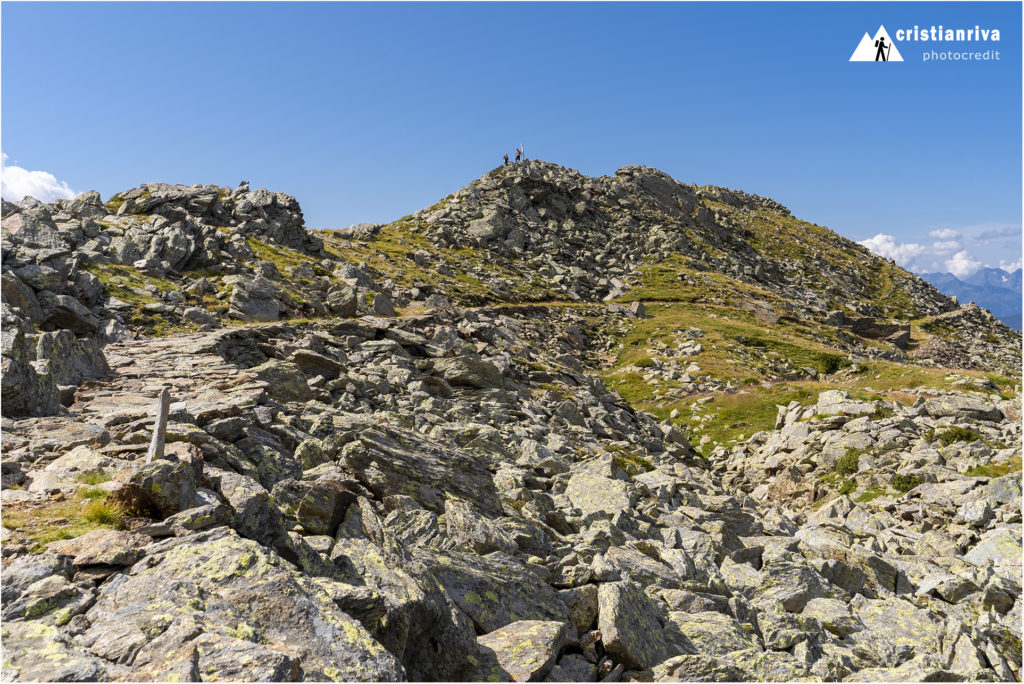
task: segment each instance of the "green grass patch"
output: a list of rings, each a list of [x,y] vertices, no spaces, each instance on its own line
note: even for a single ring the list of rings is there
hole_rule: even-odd
[[[90,485],[98,485],[109,481],[113,478],[111,474],[100,472],[91,472],[78,475],[75,479],[80,483]]]
[[[1020,474],[1022,469],[1021,455],[1014,455],[1010,460],[1004,463],[983,465],[976,466],[968,470],[965,474],[970,477],[983,477],[996,478],[1011,474]]]
[[[875,486],[870,486],[862,494],[854,500],[859,503],[869,502],[886,494],[886,490],[883,488]]]
[[[5,506],[2,515],[3,526],[28,539],[32,544],[30,551],[43,552],[49,542],[74,538],[96,529],[125,529],[123,518],[126,513],[117,507],[88,495],[95,494],[87,490],[77,492],[72,498],[57,502],[48,502],[42,505],[19,505]]]
[[[840,495],[846,495],[850,494],[856,490],[858,484],[856,478],[851,478],[844,481],[837,490]]]

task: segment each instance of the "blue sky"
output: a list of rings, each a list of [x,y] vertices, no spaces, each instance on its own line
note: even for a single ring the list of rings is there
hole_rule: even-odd
[[[297,196],[311,228],[342,227],[360,221],[388,221],[430,204],[497,165],[503,153],[524,142],[529,155],[601,176],[633,162],[657,167],[686,182],[719,184],[775,197],[800,217],[822,224],[919,270],[960,270],[1019,262],[1021,247],[1021,3],[600,3],[425,4],[241,3],[2,3],[2,138],[5,194],[22,186],[112,193],[149,181],[235,185],[242,180]],[[998,27],[999,43],[897,43],[905,63],[848,63],[864,31],[873,35],[881,23],[893,34],[899,26]],[[1000,62],[921,62],[925,50],[1000,50]]]

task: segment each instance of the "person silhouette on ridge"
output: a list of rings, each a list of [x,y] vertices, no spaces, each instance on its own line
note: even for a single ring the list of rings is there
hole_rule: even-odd
[[[507,153],[504,154],[503,162],[504,166],[508,166],[509,164],[509,157]]]

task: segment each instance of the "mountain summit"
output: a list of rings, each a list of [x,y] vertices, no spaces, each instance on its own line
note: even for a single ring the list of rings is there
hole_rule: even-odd
[[[591,178],[554,164],[532,160],[495,169],[423,210],[388,223],[309,231],[296,198],[262,189],[145,184],[104,200],[95,192],[56,202],[2,203],[3,676],[17,681],[315,681],[1019,680],[1021,668],[1020,336],[977,305],[962,306],[919,278],[769,199],[726,188],[682,184],[656,169],[629,165],[610,177]]]

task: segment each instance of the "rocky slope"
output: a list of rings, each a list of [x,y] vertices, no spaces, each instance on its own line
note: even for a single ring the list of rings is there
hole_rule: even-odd
[[[428,209],[390,224],[308,233],[294,198],[261,190],[146,185],[103,203],[95,192],[55,205],[3,204],[3,676],[5,680],[699,680],[1019,680],[1021,661],[1020,338],[977,307],[960,307],[914,276],[819,227],[799,221],[774,201],[724,189],[683,185],[654,170],[628,166],[612,178],[588,178],[549,163],[529,162],[489,173]],[[166,386],[172,397],[164,456],[146,464],[157,395]]]

